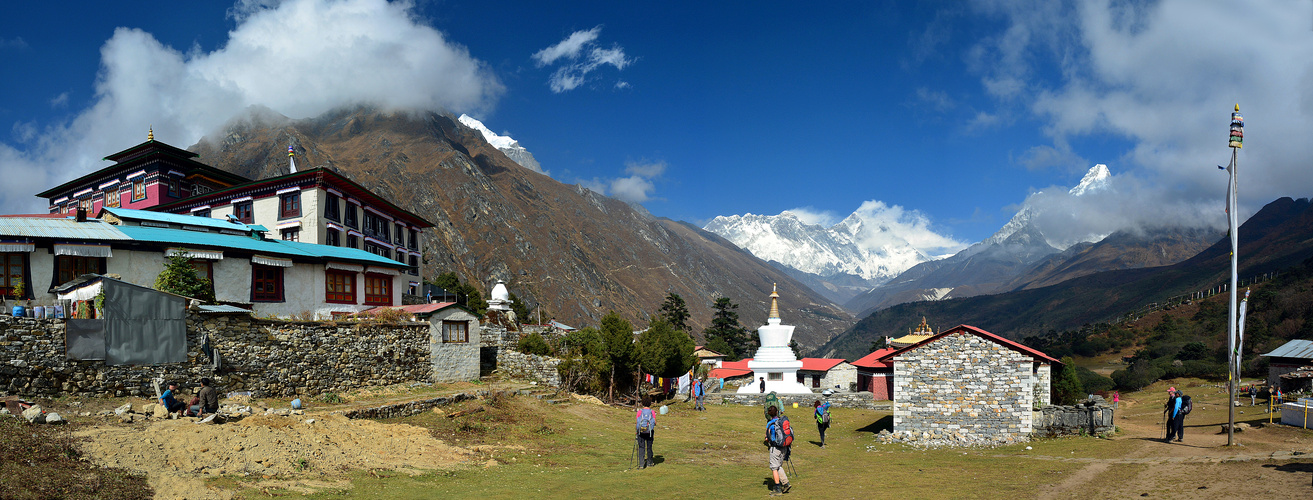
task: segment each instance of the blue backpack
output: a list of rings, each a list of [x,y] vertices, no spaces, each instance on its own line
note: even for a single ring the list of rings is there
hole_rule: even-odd
[[[829,412],[830,404],[827,402],[816,408],[816,412],[815,413],[818,424],[830,424],[830,414]]]
[[[653,411],[646,408],[641,410],[636,424],[636,429],[639,434],[647,435],[651,434],[655,424],[655,417]]]

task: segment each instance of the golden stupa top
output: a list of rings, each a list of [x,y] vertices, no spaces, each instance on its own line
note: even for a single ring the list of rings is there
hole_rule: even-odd
[[[153,141],[154,140],[153,135],[153,126],[151,126],[148,130],[148,136],[147,140],[149,141]]]
[[[922,322],[918,325],[914,331],[909,331],[909,334],[924,335],[933,335],[933,331],[928,325],[925,317],[923,316]]]
[[[773,283],[772,295],[770,295],[771,301],[771,305],[769,314],[767,319],[779,319],[780,317],[777,303],[779,295],[776,289],[776,284]]]

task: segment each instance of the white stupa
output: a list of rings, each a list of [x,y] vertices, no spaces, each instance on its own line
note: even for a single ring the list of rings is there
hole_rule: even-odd
[[[797,381],[797,372],[803,365],[802,361],[798,360],[789,345],[795,326],[781,324],[778,306],[778,294],[773,287],[769,317],[766,324],[758,329],[760,345],[753,359],[746,364],[754,373],[753,382],[740,388],[738,393],[761,393],[760,382],[763,378],[766,382],[765,392],[775,392],[781,394],[812,393],[811,389]]]
[[[509,298],[509,293],[503,281],[498,279],[491,292],[491,297],[487,302],[488,309],[494,311],[503,311],[501,312],[511,311],[511,304]]]

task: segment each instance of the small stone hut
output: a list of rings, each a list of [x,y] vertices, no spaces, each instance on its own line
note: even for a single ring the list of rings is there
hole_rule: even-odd
[[[885,355],[879,361],[892,364],[894,380],[893,403],[893,425],[895,433],[939,435],[949,439],[996,441],[1026,440],[1033,429],[1033,411],[1051,403],[1051,372],[1060,362],[1044,353],[972,326],[961,325],[909,346]]]

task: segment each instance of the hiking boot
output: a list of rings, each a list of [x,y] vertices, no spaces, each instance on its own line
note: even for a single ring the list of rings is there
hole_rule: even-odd
[[[775,485],[774,483],[772,490],[770,494],[772,496],[779,496],[783,494],[781,490],[781,485],[777,483]]]
[[[780,487],[780,491],[783,493],[787,493],[790,491],[791,487],[790,483],[785,483],[781,486]]]

